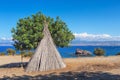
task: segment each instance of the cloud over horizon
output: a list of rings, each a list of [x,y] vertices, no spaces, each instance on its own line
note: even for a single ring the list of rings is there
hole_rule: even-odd
[[[82,33],[74,33],[75,37],[76,40],[80,40],[93,41],[120,41],[120,36],[112,36],[108,34],[89,34],[86,32]]]
[[[12,37],[9,38],[5,37],[1,37],[0,40],[0,42],[12,42]]]
[[[74,33],[75,36],[75,40],[80,40],[83,41],[81,40],[88,41],[120,41],[120,36],[114,36],[107,34],[90,34],[86,32],[82,33]],[[12,39],[12,37],[9,38],[5,37],[0,37],[0,42],[13,42]]]

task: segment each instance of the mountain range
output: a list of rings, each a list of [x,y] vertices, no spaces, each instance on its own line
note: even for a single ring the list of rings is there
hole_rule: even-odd
[[[70,45],[77,46],[120,46],[120,41],[83,41],[77,40],[73,40]]]
[[[70,45],[75,46],[120,46],[120,41],[85,41],[77,40],[73,40],[70,44]],[[9,41],[0,41],[0,46],[13,46],[11,45],[15,42]]]

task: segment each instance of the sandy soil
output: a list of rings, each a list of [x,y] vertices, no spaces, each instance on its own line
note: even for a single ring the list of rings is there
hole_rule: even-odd
[[[58,80],[56,79],[63,80],[120,80],[120,56],[104,57],[93,57],[71,58],[63,59],[67,66],[66,68],[58,70],[43,72],[38,72],[26,73],[22,67],[20,67],[21,59],[21,57],[19,56],[0,56],[0,80],[4,79],[15,80],[13,79],[18,80],[24,79],[27,80],[37,80],[35,79],[44,80]],[[29,58],[24,58],[23,60],[24,62],[28,62],[29,60]]]

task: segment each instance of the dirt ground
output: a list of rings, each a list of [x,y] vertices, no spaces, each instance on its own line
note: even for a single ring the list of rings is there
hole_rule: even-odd
[[[0,56],[0,80],[7,80],[5,79],[12,80],[37,80],[35,79],[40,80],[120,80],[120,56],[103,57],[85,57],[73,58],[69,58],[63,59],[67,66],[66,68],[57,70],[50,71],[44,72],[36,72],[28,73],[24,71],[24,68],[20,67],[21,61],[21,57],[19,56]],[[28,62],[29,60],[29,58],[24,58],[23,60],[24,62]]]

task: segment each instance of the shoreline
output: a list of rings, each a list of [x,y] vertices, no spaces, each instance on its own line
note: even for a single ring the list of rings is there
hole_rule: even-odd
[[[59,52],[63,58],[75,57],[75,54],[74,56],[76,49],[80,48],[79,49],[90,51],[92,53],[92,57],[94,54],[93,53],[95,48],[102,48],[105,52],[105,56],[113,56],[117,54],[119,51],[120,53],[120,46],[72,46],[68,47],[62,48],[57,48]],[[0,53],[4,52],[2,53],[7,54],[7,50],[8,48],[12,49],[16,51],[16,55],[17,54],[21,53],[17,50],[17,52],[14,47],[15,46],[9,46],[11,47],[7,46],[9,47],[6,46],[4,47],[0,47]]]

